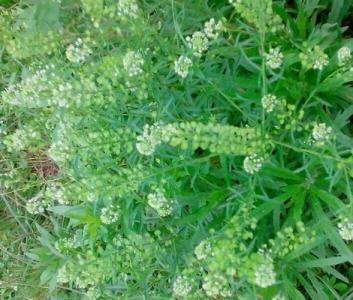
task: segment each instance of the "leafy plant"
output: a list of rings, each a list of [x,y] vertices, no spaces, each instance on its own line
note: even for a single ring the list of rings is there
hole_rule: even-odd
[[[353,63],[350,21],[352,1],[304,0],[293,1],[251,0],[210,1],[64,0],[22,0],[10,5],[9,1],[1,2],[0,27],[0,86],[1,90],[0,131],[2,220],[0,224],[2,265],[0,273],[0,294],[5,299],[292,299],[350,299],[352,293],[353,235],[352,202],[353,153],[352,124],[353,106],[352,99]]]

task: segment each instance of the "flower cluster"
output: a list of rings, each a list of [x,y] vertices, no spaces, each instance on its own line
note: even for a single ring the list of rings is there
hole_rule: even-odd
[[[71,252],[69,251],[75,248],[75,242],[74,238],[62,238],[58,240],[57,240],[54,245],[55,249],[61,253],[65,253],[64,254]]]
[[[209,44],[210,41],[218,38],[220,32],[224,30],[224,27],[222,21],[218,21],[217,24],[213,17],[211,19],[206,22],[205,22],[203,30],[194,32],[191,36],[186,37],[186,41],[188,46],[192,51],[194,56],[199,57],[201,57],[204,52],[207,51]]]
[[[332,132],[332,127],[328,126],[324,123],[320,123],[318,124],[316,123],[312,131],[312,138],[315,144],[320,145],[324,144],[330,137],[330,135]]]
[[[271,259],[268,259],[268,260],[257,266],[255,273],[255,278],[254,280],[255,284],[261,287],[265,288],[275,284],[276,278],[276,273],[274,272],[274,268],[273,263]]]
[[[16,129],[13,133],[6,136],[5,137],[3,142],[6,146],[9,152],[12,152],[21,151],[27,148],[35,147],[40,145],[41,139],[41,134],[35,129],[30,127],[26,127],[24,128],[20,128]]]
[[[223,274],[219,273],[210,273],[205,276],[202,286],[203,289],[207,295],[208,296],[212,298],[227,297],[231,297],[232,295],[232,291],[229,285],[229,283],[227,279]]]
[[[264,159],[256,154],[251,154],[245,158],[243,164],[244,170],[248,173],[252,175],[260,171],[264,161]]]
[[[247,259],[245,263],[243,272],[248,281],[260,287],[265,288],[274,285],[276,281],[276,275],[272,258],[267,254],[262,251],[257,252],[252,254]]]
[[[135,19],[138,17],[139,13],[139,8],[137,3],[136,0],[119,0],[117,6],[117,13],[119,17],[122,17],[128,19]]]
[[[156,123],[152,125],[145,124],[144,126],[142,134],[137,137],[136,149],[137,149],[140,154],[148,156],[152,155],[155,151],[156,147],[162,143],[160,135],[162,124],[158,123]]]
[[[209,21],[205,22],[204,27],[204,32],[205,34],[210,40],[218,38],[219,34],[224,30],[224,27],[222,21],[218,21],[217,24],[214,18],[211,18]]]
[[[127,52],[123,58],[123,65],[124,69],[129,77],[134,77],[142,74],[143,72],[143,66],[145,62],[141,53],[136,51],[131,50]]]
[[[233,5],[237,13],[241,15],[246,21],[252,24],[261,32],[270,32],[275,33],[283,28],[281,17],[274,13],[272,6],[272,0],[255,1],[253,0],[229,0],[229,3]]]
[[[308,243],[314,240],[316,232],[314,231],[309,234],[307,233],[304,224],[299,221],[296,224],[296,230],[291,227],[286,227],[280,231],[276,233],[276,237],[269,240],[270,249],[268,251],[273,258],[283,258],[292,251],[296,249],[300,246],[304,244]],[[267,244],[266,246],[263,248],[267,248]]]
[[[176,297],[187,297],[191,291],[192,289],[192,284],[190,284],[190,279],[183,275],[177,277],[173,284],[173,292]]]
[[[353,239],[353,222],[352,222],[346,217],[342,217],[341,215],[340,219],[341,219],[339,223],[337,225],[339,233],[342,238],[343,239],[347,241],[352,241]]]
[[[345,65],[348,61],[349,62],[352,57],[351,50],[351,49],[346,46],[344,46],[339,49],[337,53],[338,64],[341,66]]]
[[[275,48],[272,48],[270,49],[268,54],[266,54],[266,65],[272,69],[277,69],[281,67],[283,63],[284,56],[279,47]]]
[[[111,206],[102,208],[100,218],[101,222],[105,224],[111,224],[117,222],[121,214],[120,207],[115,205],[109,205]]]
[[[99,22],[102,16],[103,12],[104,5],[104,1],[100,0],[81,0],[82,6],[85,13],[89,15],[95,27],[99,27]]]
[[[87,45],[81,38],[78,38],[74,43],[69,45],[66,49],[65,53],[67,58],[70,62],[77,63],[79,64],[84,62],[92,53],[92,51]]]
[[[44,213],[47,208],[53,205],[53,203],[48,199],[44,197],[43,196],[40,192],[39,194],[38,194],[27,201],[26,206],[26,210],[31,214],[39,214]]]
[[[45,191],[45,197],[52,200],[54,202],[56,202],[60,204],[61,205],[67,205],[71,204],[70,198],[65,194],[65,190],[63,186],[63,185],[53,182],[55,183],[49,183]]]
[[[151,126],[145,125],[143,134],[138,137],[136,147],[141,154],[148,155],[152,155],[156,147],[163,142],[175,147],[179,146],[183,149],[187,149],[190,144],[193,150],[199,148],[206,150],[207,149],[214,153],[221,154],[223,153],[237,155],[246,155],[256,153],[266,148],[267,144],[265,140],[257,130],[249,127],[241,128],[228,125],[212,124],[214,123],[205,124],[194,122],[183,122],[163,125],[159,123]]]
[[[191,59],[187,57],[182,55],[174,62],[174,67],[176,74],[178,74],[180,77],[185,78],[188,76],[190,69],[191,68],[193,64]]]
[[[102,295],[101,291],[97,288],[95,287],[91,287],[87,289],[86,295],[89,300],[96,300],[100,299],[100,298]]]
[[[271,94],[267,94],[262,97],[261,101],[263,109],[268,113],[272,112],[279,104],[279,100],[278,99],[275,95]]]
[[[51,30],[47,32],[37,31],[31,32],[27,31],[23,32],[22,31],[10,34],[6,33],[2,33],[1,39],[4,39],[3,45],[5,46],[8,53],[11,57],[18,59],[24,59],[37,56],[41,57],[44,55],[49,55],[53,54],[56,50],[61,48],[61,43],[63,39],[63,30],[53,31]],[[17,27],[19,26],[11,25]]]
[[[200,283],[204,292],[208,297],[217,299],[219,298],[234,297],[231,285],[235,276],[241,278],[246,275],[240,272],[244,269],[243,265],[247,265],[248,248],[247,244],[254,238],[252,231],[256,228],[256,220],[250,215],[252,206],[248,204],[240,206],[238,213],[233,216],[224,229],[210,240],[202,240],[194,250],[196,258],[193,262],[193,267],[189,269],[183,270],[193,275],[197,272],[201,271]]]
[[[194,55],[198,57],[201,57],[204,51],[205,52],[208,48],[208,43],[209,41],[205,33],[200,31],[196,31],[190,36],[186,37],[186,40],[189,47],[193,52]]]
[[[25,78],[20,82],[14,85],[10,85],[8,88],[3,91],[1,95],[3,100],[8,103],[15,105],[29,107],[40,107],[48,104],[48,100],[43,99],[42,95],[52,88],[52,84],[55,80],[55,65],[47,65],[33,73],[31,76]]]
[[[168,200],[165,196],[163,191],[161,189],[157,189],[155,192],[148,194],[147,198],[148,200],[148,205],[152,207],[157,212],[160,217],[165,217],[171,214],[173,210],[173,206],[172,208],[173,201]]]
[[[208,256],[212,255],[212,250],[210,242],[209,242],[205,240],[203,241],[201,241],[196,247],[194,251],[194,253],[196,257],[199,261],[206,259]]]
[[[276,295],[271,299],[274,300],[287,300],[287,298],[280,293]]]
[[[328,55],[323,52],[320,47],[321,46],[316,46],[312,49],[308,49],[304,52],[300,53],[300,59],[302,64],[304,68],[309,69],[319,70],[323,70],[324,67],[328,65],[329,61],[329,59]]]

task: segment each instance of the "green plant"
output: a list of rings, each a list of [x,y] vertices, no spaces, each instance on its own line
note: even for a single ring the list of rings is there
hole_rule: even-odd
[[[349,299],[352,292],[353,237],[352,196],[353,161],[352,116],[353,46],[348,23],[353,1],[305,0],[301,1],[243,0],[229,1],[45,0],[22,0],[12,5],[4,4],[0,15],[0,116],[1,190],[3,218],[1,225],[3,263],[0,275],[0,294],[5,299],[289,299]],[[15,246],[6,246],[12,238]]]

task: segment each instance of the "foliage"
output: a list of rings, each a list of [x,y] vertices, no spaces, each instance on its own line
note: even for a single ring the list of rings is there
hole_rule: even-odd
[[[315,0],[282,1],[268,0],[202,0],[198,1],[164,0],[23,0],[0,2],[0,152],[1,156],[0,291],[1,299],[292,299],[349,299],[353,291],[353,206],[352,95],[353,67],[351,30],[349,22],[353,1]]]

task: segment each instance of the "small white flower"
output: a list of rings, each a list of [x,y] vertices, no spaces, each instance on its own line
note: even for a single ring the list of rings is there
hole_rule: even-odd
[[[275,295],[272,299],[273,300],[286,300],[286,297],[281,294],[279,294]]]
[[[264,95],[261,100],[264,110],[268,113],[272,112],[279,103],[279,102],[278,98],[275,95],[269,94],[265,95]]]
[[[352,241],[353,239],[353,223],[351,222],[349,222],[348,218],[344,218],[342,221],[337,224],[338,229],[339,233],[342,238],[343,239],[347,241]]]
[[[337,55],[339,65],[343,65],[348,61],[352,58],[350,57],[352,57],[350,48],[346,47],[348,46],[343,46],[345,47],[342,47],[338,50]]]
[[[324,123],[318,123],[320,124],[315,124],[315,125],[312,132],[312,137],[315,143],[319,144],[319,145],[324,143],[325,141],[329,139],[330,135],[332,132],[332,127],[328,126]]]
[[[329,59],[328,55],[324,53],[320,46],[316,46],[312,49],[307,49],[299,55],[301,62],[304,67],[308,69],[321,70],[329,63]]]
[[[117,206],[109,205],[111,206],[102,208],[100,218],[101,222],[105,224],[111,224],[117,222],[120,216],[120,208]]]
[[[212,298],[227,297],[231,297],[232,295],[232,291],[230,290],[228,281],[224,275],[217,273],[208,273],[205,277],[202,286],[203,289],[207,295],[208,296]]]
[[[323,52],[314,51],[313,55],[315,56],[314,59],[313,69],[318,70],[323,70],[324,67],[328,65],[329,61],[329,59],[328,55]]]
[[[171,205],[173,201],[169,201],[164,195],[163,191],[158,189],[153,193],[148,194],[147,199],[148,197],[148,204],[154,209],[155,209],[160,217],[165,217],[171,214],[173,209]]]
[[[188,46],[193,50],[193,54],[196,56],[201,57],[202,53],[206,51],[208,48],[208,39],[205,33],[201,32],[202,31],[198,31],[194,33],[193,34],[191,37],[189,35],[186,39]]]
[[[45,192],[46,197],[47,197],[58,203],[62,205],[68,205],[70,204],[70,200],[65,197],[64,189],[62,185],[53,183],[49,184]]]
[[[55,242],[54,246],[60,253],[64,253],[69,250],[74,248],[74,239],[72,238],[61,238]]]
[[[68,283],[72,278],[72,276],[66,266],[65,265],[59,269],[57,273],[57,281],[60,283]]]
[[[74,63],[82,63],[92,54],[92,50],[84,43],[83,42],[81,38],[79,38],[72,44],[70,44],[67,48],[65,53],[68,60]]]
[[[134,0],[119,0],[117,6],[117,13],[119,17],[122,17],[134,19],[138,18],[138,14],[139,8],[137,2]]]
[[[264,161],[263,158],[259,157],[257,154],[253,154],[248,156],[244,159],[243,166],[245,171],[251,175],[258,172],[261,168]]]
[[[192,289],[192,285],[190,284],[190,280],[185,276],[180,276],[174,281],[173,288],[173,292],[176,297],[186,297],[190,293]]]
[[[162,142],[159,134],[161,125],[158,123],[156,123],[151,126],[147,124],[144,126],[143,133],[137,137],[136,150],[137,148],[138,152],[144,155],[149,156],[153,154],[157,146]]]
[[[274,285],[276,281],[276,273],[274,272],[274,268],[272,260],[269,257],[267,261],[263,263],[258,265],[255,272],[255,284],[261,287],[264,288]]]
[[[283,62],[284,57],[279,47],[275,48],[272,48],[270,49],[268,54],[266,54],[266,65],[271,68],[274,69],[280,68]]]
[[[212,254],[212,251],[210,243],[207,241],[201,241],[195,248],[194,252],[197,259],[199,260],[203,260],[207,258],[208,256]]]
[[[204,28],[204,32],[209,39],[216,39],[219,35],[219,34],[223,29],[223,25],[221,21],[220,21],[216,23],[213,17],[210,20],[205,23]]]
[[[123,66],[129,77],[132,77],[140,75],[144,72],[143,71],[144,60],[140,52],[130,50],[126,53],[123,59]]]
[[[31,214],[39,214],[44,213],[46,209],[52,205],[52,204],[51,200],[44,197],[42,197],[44,196],[40,193],[35,196],[27,201],[26,206],[26,210]]]
[[[95,287],[91,287],[87,290],[86,295],[87,296],[89,300],[98,300],[101,296],[102,295],[100,291]]]
[[[185,56],[180,56],[174,63],[174,67],[175,71],[180,77],[185,78],[188,76],[190,68],[192,67],[192,63],[193,64],[191,59]]]

